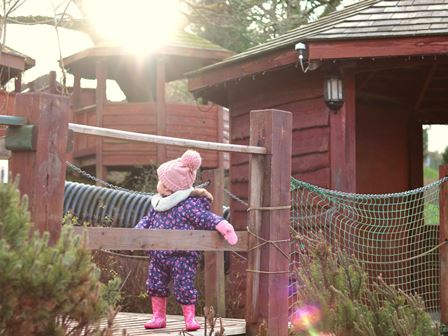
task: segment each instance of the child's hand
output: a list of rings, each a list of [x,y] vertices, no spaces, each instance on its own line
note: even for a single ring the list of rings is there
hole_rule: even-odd
[[[192,196],[205,197],[209,199],[211,203],[212,201],[213,203],[213,198],[212,194],[205,189],[203,188],[195,188],[190,195]]]
[[[238,242],[238,238],[232,225],[225,220],[222,221],[216,225],[215,229],[222,234],[225,239],[227,240],[230,245],[234,245]]]

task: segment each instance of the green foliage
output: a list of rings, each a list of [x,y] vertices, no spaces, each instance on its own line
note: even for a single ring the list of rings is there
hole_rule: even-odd
[[[42,236],[37,232],[31,232],[31,225],[26,198],[20,200],[17,183],[12,184],[0,184],[0,329],[0,335],[64,335],[69,333],[79,335],[111,335],[110,325],[116,312],[113,307],[119,298],[120,279],[114,279],[106,286],[98,281],[100,272],[92,262],[90,253],[82,247],[81,237],[73,235],[71,228],[67,226],[63,227],[60,238],[54,246],[49,246],[49,235],[45,232]],[[109,326],[101,329],[96,322],[107,315]]]
[[[424,167],[424,177],[425,181],[430,181],[432,182],[438,179],[439,178],[439,174],[437,170],[433,168],[429,167]]]
[[[337,336],[349,335],[358,336],[372,336],[437,335],[437,330],[432,324],[431,317],[424,311],[424,303],[420,297],[407,294],[391,285],[387,284],[380,278],[372,285],[368,285],[368,275],[354,258],[350,258],[340,250],[332,247],[322,239],[306,243],[307,251],[300,254],[300,265],[297,269],[297,278],[299,283],[297,309],[292,318],[294,329],[290,331],[292,335],[311,335],[311,330],[318,331]],[[304,317],[302,310],[309,309],[305,307],[317,307],[313,314],[320,318]]]
[[[448,146],[447,146],[442,154],[442,158],[443,164],[448,164]]]
[[[342,0],[320,0],[302,1],[298,0],[280,1],[230,0],[226,1],[218,0],[181,0],[186,9],[184,14],[189,20],[191,30],[198,35],[232,51],[241,52],[251,47],[283,34],[291,29],[296,28],[318,17],[326,15],[335,10]]]

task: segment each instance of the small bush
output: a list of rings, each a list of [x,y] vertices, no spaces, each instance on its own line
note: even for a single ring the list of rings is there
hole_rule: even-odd
[[[296,271],[298,287],[298,299],[291,319],[294,327],[291,331],[291,335],[310,335],[312,331],[320,331],[323,335],[346,336],[399,336],[438,335],[437,329],[434,325],[429,315],[425,312],[423,300],[416,295],[410,295],[392,285],[385,283],[380,277],[374,285],[369,285],[367,274],[359,263],[353,258],[349,257],[340,250],[331,246],[321,238],[311,241],[303,236],[307,249],[300,252],[299,261],[299,266]]]
[[[60,239],[55,245],[49,246],[47,233],[41,235],[37,232],[32,232],[26,197],[21,200],[17,187],[17,182],[13,184],[0,184],[0,335],[63,335],[67,334],[80,335],[111,335],[111,324],[116,312],[113,307],[118,298],[119,279],[114,279],[106,286],[99,282],[99,270],[91,261],[91,254],[83,248],[79,237],[73,235],[70,227],[63,227]],[[98,321],[108,315],[108,325],[104,328],[99,328]]]

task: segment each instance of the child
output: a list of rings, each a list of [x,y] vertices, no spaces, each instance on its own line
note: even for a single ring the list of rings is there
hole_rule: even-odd
[[[136,228],[151,229],[192,230],[218,230],[231,245],[236,244],[238,240],[233,227],[225,219],[210,212],[210,194],[203,190],[195,190],[192,186],[196,176],[196,172],[201,164],[201,157],[197,151],[188,150],[179,158],[162,164],[157,171],[159,181],[157,187],[158,194],[154,195],[151,201],[152,206],[147,216],[143,217],[136,226]],[[200,252],[194,251],[150,251],[151,260],[146,284],[152,302],[153,318],[143,326],[147,329],[157,329],[166,327],[166,304],[169,293],[169,282],[173,280],[173,289],[176,300],[181,304],[187,331],[199,330],[200,326],[195,320],[195,304],[197,300],[197,291],[194,285],[196,273],[196,267]]]

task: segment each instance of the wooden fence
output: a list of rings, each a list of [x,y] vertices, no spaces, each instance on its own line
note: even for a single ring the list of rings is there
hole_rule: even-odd
[[[35,151],[13,151],[11,159],[11,171],[13,175],[20,174],[20,191],[29,196],[31,215],[36,228],[42,231],[49,231],[53,243],[60,235],[64,194],[65,162],[69,129],[76,133],[154,143],[164,145],[206,149],[224,152],[246,153],[250,155],[249,200],[250,208],[248,232],[237,232],[240,242],[234,246],[228,245],[217,232],[203,231],[168,231],[101,228],[86,228],[87,246],[93,249],[101,248],[119,250],[159,249],[196,250],[211,251],[215,252],[214,267],[208,268],[208,279],[215,279],[223,274],[223,263],[222,250],[246,251],[248,256],[247,271],[246,323],[248,335],[257,335],[262,323],[270,336],[288,336],[288,272],[290,198],[289,185],[291,173],[291,132],[292,118],[291,113],[277,110],[251,111],[250,146],[216,143],[143,134],[68,123],[69,109],[69,100],[65,97],[43,93],[17,94],[15,114],[27,118],[28,124],[37,125],[33,141]],[[222,278],[210,294],[218,296],[223,293]]]

